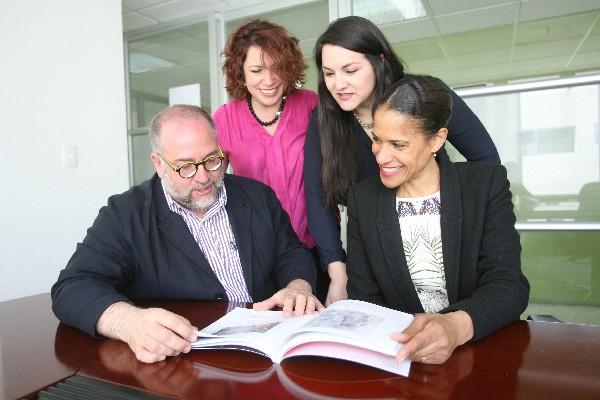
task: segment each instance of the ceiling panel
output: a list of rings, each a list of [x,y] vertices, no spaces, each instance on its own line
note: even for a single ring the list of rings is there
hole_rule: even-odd
[[[134,12],[129,12],[124,14],[123,15],[123,25],[129,30],[139,29],[148,27],[157,24],[158,22],[152,19],[145,17]]]
[[[475,30],[514,23],[519,6],[515,3],[506,3],[497,6],[473,10],[467,13],[453,14],[444,15],[435,17],[441,34],[449,34],[459,32]]]
[[[172,63],[182,65],[192,64],[200,61],[207,62],[208,58],[208,52],[204,53],[193,52],[183,51],[183,47],[165,46],[158,46],[160,47],[153,48],[151,53],[152,55],[161,59],[166,60]]]
[[[474,66],[464,67],[460,69],[441,71],[436,75],[444,78],[445,82],[453,87],[478,84],[483,84],[491,82],[507,81],[510,73],[510,63],[500,63],[495,65]]]
[[[147,53],[157,57],[165,59],[172,62],[189,62],[198,58],[207,58],[209,49],[207,24],[203,23],[201,29],[197,31],[195,36],[182,31],[174,31],[130,42],[129,46],[131,50],[135,50]],[[201,33],[203,27],[203,32]]]
[[[555,56],[540,58],[527,59],[520,61],[514,61],[512,65],[512,73],[510,79],[519,79],[523,77],[531,77],[551,75],[556,75],[565,69],[564,68],[570,57],[570,55],[564,55],[560,56]]]
[[[518,62],[524,60],[539,59],[540,61],[549,57],[564,56],[568,60],[572,55],[576,49],[579,42],[579,38],[575,38],[573,39],[568,39],[544,43],[542,46],[537,43],[524,44],[516,46],[514,50],[514,56],[513,61]]]
[[[226,2],[217,0],[172,0],[167,2],[163,2],[154,6],[145,8],[140,11],[142,14],[158,20],[165,21],[187,17],[194,14],[209,11],[215,9],[224,8],[228,5]]]
[[[201,41],[208,41],[208,22],[202,22],[190,26],[179,29],[179,31],[187,35],[195,37]]]
[[[316,38],[322,33],[321,27],[325,28],[328,24],[328,6],[326,2],[320,2],[315,4],[309,4],[299,7],[291,8],[268,14],[268,19],[276,23],[286,27],[288,31],[299,39]]]
[[[122,0],[123,6],[131,10],[136,10],[152,6],[163,3],[166,1],[164,0]]]
[[[510,62],[511,54],[510,50],[507,46],[503,48],[462,54],[459,56],[452,56],[452,61],[455,68],[460,69],[472,67],[491,66],[496,66]]]
[[[596,51],[600,50],[600,17],[596,17],[593,28],[588,36],[584,41],[580,50],[580,52]]]
[[[475,53],[487,51],[491,49],[507,49],[511,47],[512,43],[513,29],[513,25],[505,25],[505,26],[483,29],[476,32],[464,32],[446,35],[441,37],[444,47],[453,57],[458,55]]]
[[[404,21],[397,24],[392,24],[381,27],[381,29],[388,40],[393,43],[413,40],[437,36],[437,30],[431,18],[422,18],[416,20]]]
[[[576,72],[584,72],[589,73],[593,72],[596,73],[600,73],[600,51],[596,51],[592,52],[581,52],[576,55],[572,61],[565,70]],[[595,66],[595,69],[590,69],[591,65]]]
[[[580,14],[558,17],[536,21],[520,23],[519,25],[516,45],[536,43],[546,43],[565,40],[566,39],[577,39],[581,40],[589,29],[596,18],[595,13]]]
[[[522,2],[520,12],[520,21],[526,21],[535,20],[552,17],[596,10],[600,9],[600,1],[596,0],[528,0]]]
[[[425,39],[408,42],[397,43],[393,45],[394,50],[399,57],[405,62],[415,63],[444,57],[444,55],[437,41],[434,37],[433,39]]]
[[[567,66],[569,70],[576,71],[589,71],[590,69],[600,73],[600,17],[597,17],[594,22],[594,26],[578,51],[571,61],[571,63]]]
[[[519,1],[503,0],[428,0],[428,1],[434,14],[436,15],[469,11],[476,9],[510,3],[516,3]]]
[[[447,59],[443,57],[434,58],[423,61],[405,61],[406,71],[410,73],[418,74],[431,75],[445,79],[442,72],[448,71],[453,69]]]
[[[131,41],[129,45],[136,49],[149,48],[155,47],[161,45],[168,45],[175,44],[179,41],[183,41],[187,39],[191,35],[188,35],[184,32],[180,30],[175,30],[150,36],[139,40]]]

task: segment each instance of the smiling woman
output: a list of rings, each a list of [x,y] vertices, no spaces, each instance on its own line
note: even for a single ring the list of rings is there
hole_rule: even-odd
[[[339,19],[331,23],[326,31],[318,38],[314,52],[315,61],[318,73],[318,85],[319,103],[309,122],[305,146],[304,178],[309,228],[315,240],[323,268],[328,269],[337,298],[346,297],[346,257],[340,238],[340,219],[337,205],[347,205],[347,191],[356,183],[378,174],[379,169],[371,149],[371,130],[373,126],[372,104],[395,82],[405,76],[404,67],[382,32],[368,19],[356,16],[352,16]],[[455,105],[455,112],[448,124],[448,140],[469,160],[486,161],[499,164],[499,157],[493,142],[485,128],[474,114],[456,94],[448,89]]]
[[[229,36],[224,52],[225,60],[223,68],[226,79],[226,87],[233,100],[219,108],[214,114],[218,140],[232,167],[235,174],[259,180],[272,188],[289,216],[295,233],[307,247],[313,248],[315,244],[308,228],[302,166],[304,161],[303,151],[308,121],[311,113],[317,102],[316,93],[300,88],[304,81],[305,63],[296,38],[292,36],[281,26],[264,20],[253,20],[241,26]],[[324,294],[319,297],[324,302]]]
[[[327,44],[323,46],[322,52],[323,58],[326,62],[322,66],[323,75],[325,84],[328,90],[335,99],[342,110],[347,111],[353,111],[355,117],[360,121],[372,121],[370,105],[371,105],[376,82],[375,75],[373,67],[365,55],[361,53],[349,50],[343,47]],[[372,127],[372,122],[363,122],[368,128]],[[359,118],[362,114],[363,118]]]
[[[412,198],[426,196],[439,191],[440,181],[439,168],[435,159],[438,152],[442,149],[448,134],[447,124],[451,115],[452,99],[442,82],[435,78],[411,76],[402,80],[403,85],[397,86],[396,93],[386,98],[385,103],[379,102],[374,117],[375,122],[372,133],[372,149],[379,167],[379,172],[382,183],[388,188],[397,189],[397,196],[401,198]],[[398,93],[401,87],[403,91],[402,96]]]
[[[393,337],[406,345],[396,354],[399,362],[407,358],[425,363],[444,363],[456,348],[472,339],[480,339],[518,318],[528,303],[529,283],[521,271],[519,236],[514,226],[515,221],[505,168],[500,165],[471,162],[454,164],[445,157],[435,157],[447,138],[447,126],[452,110],[452,97],[444,84],[436,78],[412,75],[401,79],[374,103],[373,149],[380,175],[354,185],[348,193],[348,291],[350,298],[367,301],[417,315],[410,326]]]

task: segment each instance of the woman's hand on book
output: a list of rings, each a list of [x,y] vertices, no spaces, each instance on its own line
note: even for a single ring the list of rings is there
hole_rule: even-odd
[[[321,311],[325,308],[316,297],[312,294],[311,286],[305,280],[297,279],[290,282],[287,287],[278,291],[270,298],[261,302],[254,303],[253,309],[258,310],[269,310],[276,307],[281,307],[285,316],[300,316],[306,314],[311,314],[317,311]]]
[[[402,332],[394,333],[391,338],[405,344],[398,352],[396,356],[397,361],[401,362],[407,359],[424,363],[441,364],[448,360],[455,348],[465,343],[473,337],[474,331],[472,320],[465,311],[456,311],[445,314],[432,313],[428,314],[416,314],[411,324]]]

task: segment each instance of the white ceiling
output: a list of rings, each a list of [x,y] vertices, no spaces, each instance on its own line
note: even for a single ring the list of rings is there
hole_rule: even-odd
[[[444,34],[466,31],[501,25],[510,24],[576,13],[600,8],[600,0],[421,0],[430,15],[417,21],[408,21],[402,24],[411,25],[437,26],[439,33]],[[199,19],[216,12],[224,13],[273,3],[275,8],[279,2],[271,0],[123,0],[123,26],[126,34],[143,29],[155,28],[159,29],[162,25],[187,20]],[[424,37],[420,28],[418,32],[414,32],[405,39]],[[306,30],[311,31],[311,25],[306,23]]]
[[[201,19],[215,12],[229,12],[250,7],[254,7],[266,3],[273,3],[273,0],[123,0],[123,20],[124,32],[127,33],[138,30],[152,28],[159,28],[163,25],[188,20]]]
[[[600,0],[422,0],[428,13],[428,17],[382,26],[382,29],[411,72],[431,74],[442,78],[453,86],[483,82],[499,82],[515,79],[600,70]],[[205,19],[214,12],[224,13],[228,30],[240,23],[239,16],[253,14],[281,24],[297,37],[311,67],[307,73],[310,84],[313,72],[311,52],[317,37],[326,27],[328,20],[328,5],[324,0],[314,2],[283,0],[123,0],[123,21],[125,38],[137,38],[130,42],[129,49],[151,54],[174,63],[173,68],[132,75],[130,82],[133,90],[158,96],[165,96],[167,87],[194,82],[209,83],[208,52],[208,32],[206,24],[192,24]],[[297,4],[303,5],[291,8],[280,8]],[[375,4],[388,0],[374,0]],[[163,32],[156,35],[151,32]]]

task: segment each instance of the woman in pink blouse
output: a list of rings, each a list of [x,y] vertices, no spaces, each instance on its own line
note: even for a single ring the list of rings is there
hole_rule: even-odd
[[[301,241],[316,254],[314,241],[308,229],[303,177],[304,147],[306,131],[311,112],[317,103],[317,95],[313,92],[299,88],[304,82],[305,63],[296,38],[292,36],[281,26],[262,20],[253,20],[241,26],[229,36],[224,52],[225,60],[223,70],[225,74],[227,90],[232,100],[218,109],[213,116],[217,130],[219,144],[226,154],[235,174],[259,180],[272,188],[289,216],[293,229]],[[326,274],[319,269],[319,276],[317,293],[320,300],[324,301],[329,285]]]

